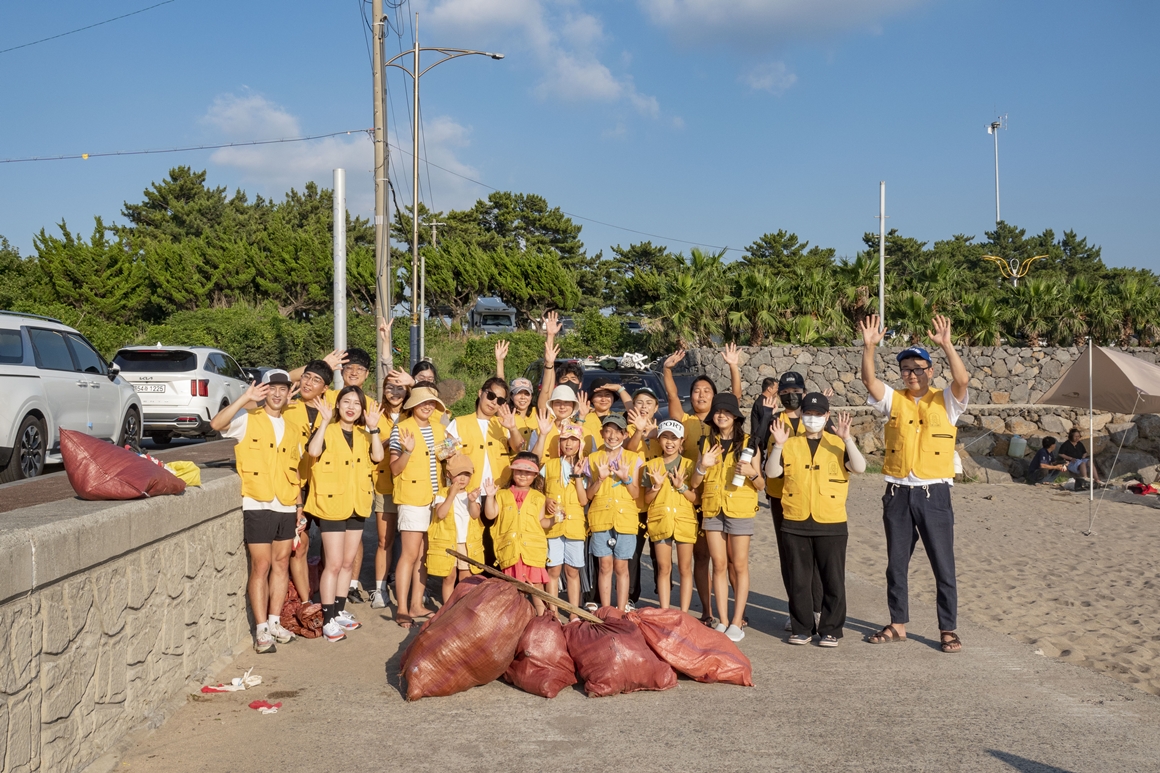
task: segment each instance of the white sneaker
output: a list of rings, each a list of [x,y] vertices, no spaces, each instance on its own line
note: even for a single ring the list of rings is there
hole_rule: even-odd
[[[727,626],[723,623],[719,623],[713,628],[718,632],[725,633],[727,630]]]
[[[633,602],[629,601],[626,604],[624,611],[626,613],[636,611],[637,609],[636,605]]]
[[[279,620],[269,624],[269,631],[278,644],[285,644],[295,641],[296,635],[283,627]]]
[[[348,611],[344,610],[336,615],[334,622],[341,628],[346,631],[354,631],[362,626]]]
[[[740,642],[745,636],[745,631],[741,628],[735,625],[730,625],[724,632],[729,639],[734,642]]]
[[[382,609],[387,606],[382,593],[376,589],[371,592],[371,598],[370,607],[373,609]]]
[[[329,642],[337,642],[346,638],[346,635],[341,627],[337,623],[335,619],[330,622],[325,624],[322,630],[325,637]]]
[[[261,654],[276,652],[275,642],[274,638],[268,630],[256,631],[254,648],[256,653]]]

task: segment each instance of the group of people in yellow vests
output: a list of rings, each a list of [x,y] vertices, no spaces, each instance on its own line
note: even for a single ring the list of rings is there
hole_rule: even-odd
[[[399,541],[393,581],[396,624],[407,628],[431,615],[424,596],[429,577],[441,577],[444,602],[458,583],[487,564],[558,599],[564,584],[569,606],[633,608],[640,600],[640,557],[649,546],[658,603],[689,612],[696,588],[704,622],[737,642],[745,637],[749,548],[763,491],[771,509],[789,610],[789,643],[837,647],[845,624],[846,501],[850,475],[866,471],[847,414],[832,414],[827,392],[805,392],[805,378],[793,371],[767,380],[745,429],[737,348],[728,345],[721,354],[731,370],[731,391],[721,393],[706,375],[693,379],[686,411],[671,371],[686,356],[682,349],[662,362],[669,417],[659,420],[660,396],[647,386],[632,394],[608,378],[596,378],[582,391],[584,372],[576,362],[558,362],[558,317],[545,317],[544,373],[537,400],[531,381],[504,377],[507,343],[496,345],[496,374],[478,389],[474,411],[452,418],[438,391],[434,365],[422,361],[409,372],[393,370],[382,380],[379,403],[362,390],[372,363],[364,350],[336,351],[293,372],[273,369],[213,419],[213,428],[238,441],[235,453],[242,486],[243,529],[251,564],[248,595],[255,618],[255,649],[266,653],[294,638],[277,620],[291,582],[304,600],[311,596],[306,558],[312,522],[321,540],[322,568],[317,582],[326,639],[334,643],[361,626],[346,604],[362,600],[357,577],[366,522],[373,518],[378,537],[371,608],[387,607],[394,542]],[[874,644],[906,641],[907,568],[920,535],[936,577],[942,650],[958,652],[951,493],[956,422],[966,408],[969,376],[951,341],[948,320],[935,316],[929,338],[941,348],[950,369],[950,386],[932,390],[933,362],[926,349],[913,345],[897,355],[903,388],[890,390],[875,374],[875,352],[883,336],[877,317],[869,316],[859,325],[864,344],[861,377],[871,406],[886,418],[883,517],[887,543],[887,598],[891,622],[865,640]],[[539,613],[556,615],[560,608],[532,597]],[[679,597],[672,598],[673,566],[679,579]],[[341,368],[342,389],[329,388]],[[624,413],[611,410],[619,398]],[[389,323],[378,331],[387,340]]]

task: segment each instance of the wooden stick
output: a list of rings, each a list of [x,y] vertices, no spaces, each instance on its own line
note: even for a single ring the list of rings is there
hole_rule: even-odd
[[[467,556],[462,554],[451,548],[447,548],[446,552],[454,557],[480,569],[490,575],[516,585],[519,589],[567,612],[587,621],[603,625],[604,621],[583,609],[576,607],[533,586],[518,580],[482,563],[476,561]]]

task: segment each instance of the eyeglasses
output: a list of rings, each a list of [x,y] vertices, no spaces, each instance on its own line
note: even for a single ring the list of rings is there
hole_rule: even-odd
[[[507,403],[507,397],[499,396],[490,390],[484,390],[484,397],[489,400],[494,402],[498,405],[502,406]]]
[[[916,376],[930,369],[930,367],[919,367],[915,368],[902,368],[901,372],[904,377],[911,375]]]

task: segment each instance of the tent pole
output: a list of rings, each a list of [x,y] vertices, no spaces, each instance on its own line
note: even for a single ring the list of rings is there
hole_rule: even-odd
[[[1092,517],[1092,510],[1094,499],[1094,478],[1096,473],[1094,447],[1095,443],[1094,438],[1093,380],[1093,360],[1092,339],[1088,336],[1089,360],[1089,440],[1092,444],[1089,460],[1090,469],[1089,474],[1089,533],[1091,529]]]

